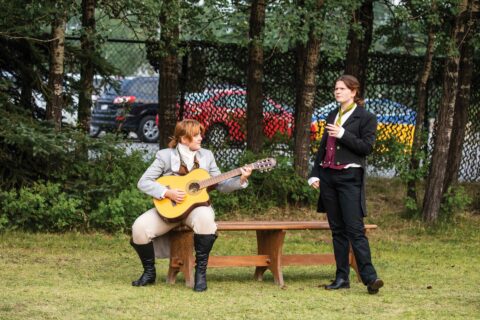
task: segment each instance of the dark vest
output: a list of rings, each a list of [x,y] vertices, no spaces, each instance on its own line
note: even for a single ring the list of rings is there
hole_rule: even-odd
[[[346,164],[335,163],[335,155],[337,146],[336,144],[337,138],[336,138],[332,136],[328,136],[326,144],[326,150],[324,158],[321,164],[322,168],[329,168],[339,170],[346,168]]]

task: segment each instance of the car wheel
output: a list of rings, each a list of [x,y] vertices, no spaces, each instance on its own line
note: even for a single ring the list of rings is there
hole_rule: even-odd
[[[101,132],[100,127],[90,125],[89,134],[90,136],[95,138],[96,136],[97,138],[100,133]]]
[[[213,124],[206,133],[205,137],[208,144],[216,146],[220,146],[225,144],[228,143],[228,139],[229,135],[227,128],[224,125],[220,124]]]
[[[159,134],[159,130],[155,122],[155,116],[150,115],[143,117],[140,123],[139,128],[137,134],[140,140],[144,142],[151,143],[158,142]]]

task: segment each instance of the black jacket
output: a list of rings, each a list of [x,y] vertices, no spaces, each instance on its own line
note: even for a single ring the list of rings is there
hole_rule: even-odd
[[[357,106],[350,116],[342,126],[345,130],[344,134],[341,139],[336,139],[335,164],[339,165],[343,164],[356,163],[361,165],[364,170],[366,166],[366,156],[372,152],[376,137],[377,121],[375,115],[369,112],[363,107]],[[326,153],[326,146],[328,135],[325,128],[310,177],[319,177],[319,170]],[[333,124],[339,109],[336,109],[327,116],[326,123]],[[365,216],[366,215],[365,196],[365,181],[362,184],[362,208]],[[325,211],[320,201],[318,210],[321,212]]]

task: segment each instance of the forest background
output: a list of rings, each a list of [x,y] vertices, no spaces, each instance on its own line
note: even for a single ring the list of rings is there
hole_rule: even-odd
[[[474,58],[479,46],[479,1],[358,1],[354,0],[322,1],[102,1],[79,1],[2,1],[1,64],[1,126],[0,134],[1,190],[0,229],[17,229],[37,231],[100,230],[111,232],[127,231],[135,217],[151,205],[151,200],[140,194],[135,185],[149,161],[142,152],[126,152],[127,141],[120,135],[108,135],[101,139],[92,139],[88,134],[96,78],[115,86],[115,78],[133,76],[141,72],[158,75],[159,148],[165,147],[179,117],[175,107],[181,96],[180,92],[201,70],[184,78],[182,64],[195,66],[190,50],[194,44],[231,48],[244,55],[242,64],[234,67],[246,92],[247,112],[245,125],[246,141],[233,165],[252,161],[272,154],[278,156],[279,166],[272,172],[254,177],[253,187],[243,193],[220,198],[212,194],[219,214],[239,210],[252,217],[271,207],[312,207],[317,195],[305,183],[315,146],[310,140],[311,120],[328,93],[336,76],[344,72],[355,75],[364,85],[364,95],[378,78],[399,78],[401,74],[409,74],[411,87],[398,89],[409,93],[408,106],[416,111],[415,128],[410,144],[398,141],[392,136],[379,142],[371,161],[379,170],[389,170],[405,184],[405,218],[421,218],[428,226],[449,219],[466,208],[478,209],[478,172],[474,171],[461,185],[458,180],[462,157],[469,159],[468,168],[478,162],[478,144],[480,132],[477,82],[479,65]],[[265,138],[262,132],[262,100],[269,88],[268,75],[273,70],[290,81],[294,122],[293,136],[278,140]],[[110,44],[120,38],[128,44],[145,47],[144,60],[126,50],[112,50]],[[393,66],[388,73],[375,74],[375,55],[380,55]],[[276,55],[290,54],[291,59],[275,69],[269,69]],[[66,111],[76,114],[74,125],[67,125],[61,120]],[[398,57],[413,57],[422,63],[412,64]],[[396,84],[388,83],[378,90],[387,91]],[[329,67],[339,65],[338,72],[330,73]],[[229,145],[222,152],[233,152]]]

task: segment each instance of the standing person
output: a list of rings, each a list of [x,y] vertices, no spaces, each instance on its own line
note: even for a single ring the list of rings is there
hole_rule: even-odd
[[[195,282],[194,291],[203,291],[207,290],[206,271],[210,251],[217,237],[216,230],[215,215],[211,205],[195,207],[183,221],[172,223],[163,220],[154,207],[138,217],[132,227],[132,235],[131,244],[138,254],[144,269],[143,273],[140,278],[132,282],[132,286],[143,286],[154,283],[156,278],[155,255],[154,239],[163,235],[173,228],[182,223],[193,229],[194,233],[194,246],[196,254]],[[167,148],[157,152],[156,158],[139,180],[138,187],[141,191],[157,199],[169,198],[177,203],[181,203],[186,195],[185,191],[178,189],[169,189],[155,181],[160,177],[166,175],[184,175],[194,169],[199,168],[207,170],[212,177],[222,174],[217,166],[212,152],[201,147],[202,137],[205,128],[198,122],[194,120],[184,120],[177,123],[174,131],[174,135]],[[247,187],[252,168],[244,167],[241,175],[219,183],[216,187],[220,192],[229,192]]]
[[[365,235],[363,218],[366,214],[365,195],[365,184],[366,156],[372,152],[375,140],[377,123],[375,115],[365,110],[363,99],[359,96],[360,85],[357,79],[350,75],[343,75],[336,80],[334,92],[335,99],[341,106],[329,114],[326,119],[326,129],[323,134],[314,165],[308,181],[313,188],[320,189],[320,196],[318,202],[318,212],[326,212],[328,220],[332,233],[334,252],[336,263],[336,273],[335,280],[324,288],[330,290],[349,288],[349,244],[351,244],[362,281],[367,287],[368,293],[376,294],[383,285],[383,281],[379,279],[372,263],[369,242]]]

